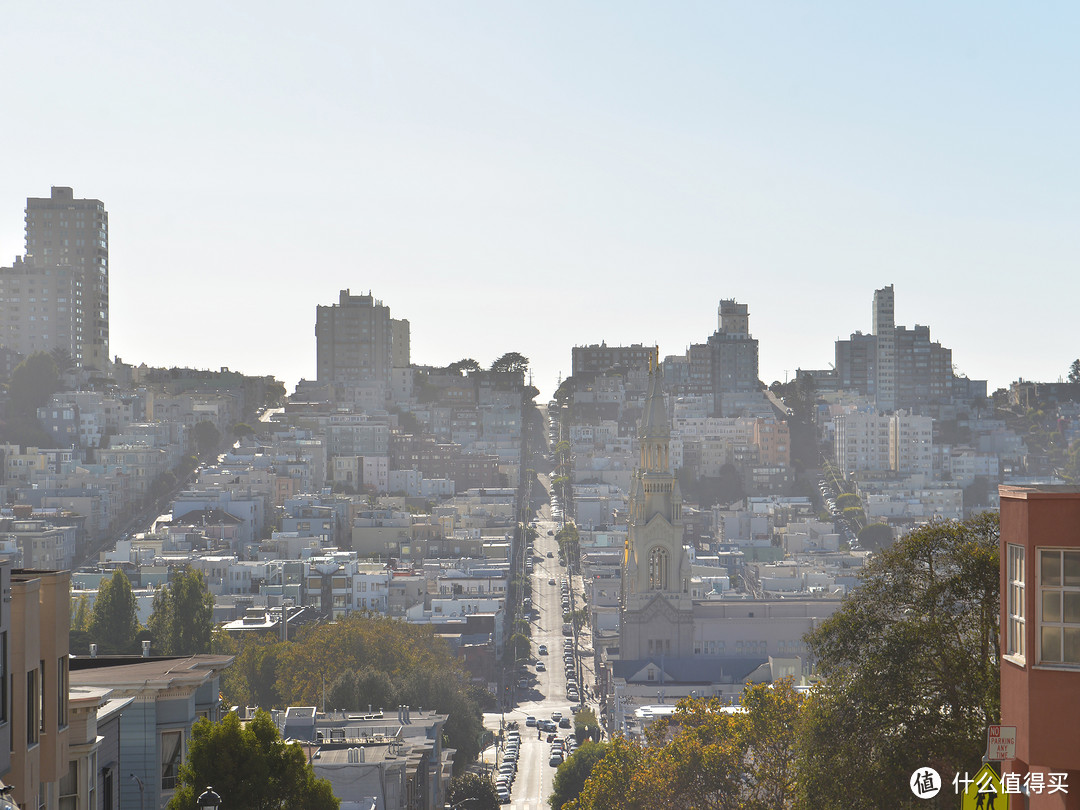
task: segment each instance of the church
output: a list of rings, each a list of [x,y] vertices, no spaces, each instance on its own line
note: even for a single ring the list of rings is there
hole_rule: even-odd
[[[693,608],[691,588],[691,563],[683,545],[682,502],[678,481],[671,468],[669,455],[670,425],[658,373],[651,372],[639,432],[639,462],[631,482],[622,592],[622,613],[620,621],[620,658],[635,659],[653,655],[682,656],[691,654],[693,642]],[[694,595],[701,585],[697,582]]]
[[[671,425],[658,371],[651,371],[638,433],[639,459],[631,481],[621,590],[618,650],[606,650],[611,699],[608,708],[616,727],[628,731],[626,706],[674,700],[692,694],[736,700],[746,683],[767,682],[790,675],[798,681],[808,672],[803,636],[836,610],[840,600],[833,598],[754,599],[747,596],[726,599],[708,598],[701,577],[711,569],[696,565],[684,543],[681,496],[677,476],[670,463]]]

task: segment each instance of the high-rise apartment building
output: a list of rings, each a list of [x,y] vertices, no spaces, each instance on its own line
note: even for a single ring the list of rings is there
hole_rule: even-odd
[[[25,214],[25,263],[43,271],[59,268],[71,268],[80,278],[82,295],[81,312],[57,312],[71,315],[72,330],[81,336],[81,348],[72,354],[77,365],[104,369],[109,361],[109,279],[108,256],[108,216],[102,201],[93,199],[75,199],[72,188],[53,186],[49,198],[28,198]],[[42,297],[36,294],[23,293],[28,299]],[[41,329],[42,334],[53,334],[56,330]],[[19,303],[23,305],[35,303],[27,300]]]
[[[960,388],[953,370],[951,350],[931,341],[929,326],[916,325],[912,328],[896,326],[894,318],[894,291],[892,285],[875,291],[873,306],[873,334],[865,335],[860,332],[852,333],[849,339],[835,342],[836,383],[841,389],[855,391],[872,399],[877,410],[888,413],[900,409],[918,408],[929,404],[949,401]]]
[[[605,341],[601,343],[583,346],[573,346],[572,351],[572,375],[577,376],[583,373],[603,373],[620,366],[625,370],[647,371],[657,367],[659,363],[658,346],[645,346],[639,343],[628,346],[608,346]]]
[[[738,303],[733,300],[722,300],[719,305],[718,330],[708,340],[714,401],[714,415],[723,415],[722,399],[724,394],[753,392],[759,390],[758,341],[750,336],[748,322],[749,318],[747,305]]]
[[[87,343],[90,317],[85,304],[84,273],[70,266],[47,265],[39,266],[17,257],[12,267],[0,268],[0,345],[25,356],[38,352],[50,352],[58,348],[67,352],[77,366],[90,365],[85,358],[93,354],[92,345]]]
[[[891,411],[897,407],[896,396],[896,376],[897,372],[893,285],[875,291],[873,301],[873,333],[876,341],[875,400],[878,410]]]
[[[389,391],[393,369],[401,362],[409,363],[409,324],[407,320],[393,320],[390,316],[390,309],[371,295],[352,295],[348,289],[340,291],[338,304],[328,306],[318,306],[316,322],[317,366],[319,383],[341,382],[348,383],[383,383]]]

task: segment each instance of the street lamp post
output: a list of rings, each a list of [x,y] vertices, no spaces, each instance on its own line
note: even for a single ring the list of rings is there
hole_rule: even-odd
[[[220,796],[215,792],[211,786],[207,786],[206,790],[197,798],[197,807],[209,810],[219,810],[221,802]]]

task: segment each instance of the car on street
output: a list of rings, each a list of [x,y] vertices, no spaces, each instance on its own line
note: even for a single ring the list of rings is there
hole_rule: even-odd
[[[562,728],[567,728],[567,729],[571,727],[571,723],[569,717],[563,717],[559,722],[559,727]]]
[[[534,727],[537,725],[537,721],[535,717],[530,715],[526,717],[526,727]]]
[[[536,665],[536,671],[539,672],[546,671],[546,667],[544,663],[539,661]]]
[[[562,717],[562,712],[556,710],[551,713],[551,720],[558,722]]]
[[[548,655],[548,650],[547,645],[541,643],[538,648],[538,654],[543,655]]]

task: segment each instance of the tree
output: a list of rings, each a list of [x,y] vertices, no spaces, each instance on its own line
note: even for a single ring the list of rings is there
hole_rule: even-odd
[[[547,801],[553,810],[560,810],[566,802],[576,801],[596,765],[607,755],[610,743],[584,742],[559,766],[554,776],[552,792]]]
[[[874,523],[866,526],[859,531],[857,536],[861,546],[871,550],[878,550],[886,548],[892,543],[893,539],[892,529],[887,524],[881,523]]]
[[[1080,357],[1071,363],[1067,379],[1069,383],[1073,383],[1075,384],[1080,383]]]
[[[446,367],[445,371],[454,374],[467,374],[470,372],[477,372],[482,371],[482,367],[477,360],[470,358],[466,358],[452,363]]]
[[[472,773],[465,773],[452,777],[447,796],[449,806],[456,807],[460,806],[466,810],[498,810],[500,805],[496,788],[490,777]]]
[[[847,597],[839,610],[806,638],[823,680],[807,701],[799,726],[797,749],[800,799],[806,807],[841,808],[851,806],[851,796],[860,796],[863,808],[907,807],[913,799],[907,782],[915,768],[930,765],[940,772],[947,784],[957,771],[977,772],[985,746],[987,726],[999,720],[999,613],[998,525],[995,515],[982,515],[965,522],[935,522],[898,540],[866,566],[860,586]]]
[[[180,767],[180,786],[168,805],[169,810],[195,810],[197,797],[209,785],[229,802],[226,806],[255,810],[300,807],[316,810],[331,810],[341,807],[328,781],[316,778],[301,746],[284,742],[268,712],[259,711],[253,720],[243,725],[235,713],[230,713],[218,724],[201,717],[193,726],[186,760]]]
[[[163,655],[190,655],[210,652],[213,627],[213,597],[209,592],[201,572],[185,565],[171,582],[158,591],[153,601],[153,610],[148,623],[156,652]]]
[[[574,714],[574,725],[575,735],[580,743],[593,736],[599,737],[600,728],[598,719],[591,708],[586,707]]]
[[[196,448],[200,456],[205,456],[215,452],[221,441],[221,434],[217,427],[211,422],[206,419],[195,424],[193,431],[193,437]]]
[[[493,363],[490,370],[493,372],[517,372],[522,373],[527,372],[529,364],[529,359],[518,352],[509,352],[497,358]]]
[[[133,646],[139,627],[136,602],[129,580],[122,570],[117,568],[110,579],[101,581],[89,623],[88,630],[91,642],[97,643],[100,651],[106,654],[125,654],[134,652]]]
[[[60,389],[61,382],[56,364],[52,356],[44,351],[32,354],[16,366],[12,372],[8,388],[9,407],[12,415],[32,418],[36,418],[36,409],[47,402],[52,395]]]
[[[645,747],[615,737],[606,756],[596,764],[582,789],[574,810],[635,810],[648,807],[705,808],[712,810],[781,810],[795,806],[795,730],[802,700],[788,678],[773,683],[747,686],[742,696],[743,713],[732,713],[715,698],[690,698],[679,701],[673,714],[659,719],[645,730]]]
[[[837,496],[835,503],[841,509],[845,509],[853,507],[860,508],[862,503],[858,496],[852,493],[844,493]]]
[[[241,439],[248,437],[254,436],[256,432],[252,426],[242,422],[234,424],[231,428],[231,433]]]

